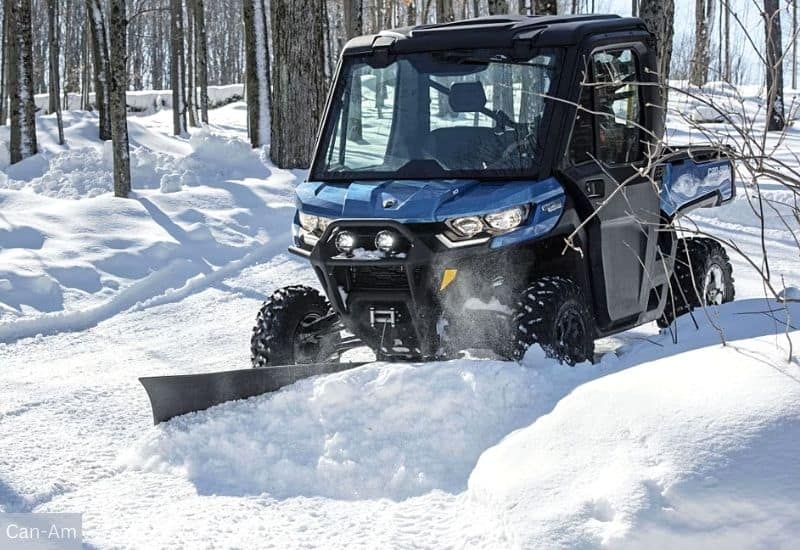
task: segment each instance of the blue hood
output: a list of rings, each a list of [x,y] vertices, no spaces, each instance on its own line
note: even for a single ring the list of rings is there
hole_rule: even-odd
[[[563,188],[553,177],[540,181],[524,181],[490,182],[474,180],[405,180],[359,181],[344,183],[303,182],[296,189],[299,209],[306,213],[332,218],[389,218],[405,223],[421,223],[441,221],[455,217],[484,214],[518,205],[543,202],[564,195]]]

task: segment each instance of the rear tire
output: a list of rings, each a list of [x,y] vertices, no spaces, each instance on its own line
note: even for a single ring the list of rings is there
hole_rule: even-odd
[[[672,292],[668,298],[664,313],[658,322],[659,327],[666,328],[679,316],[700,307],[711,305],[719,305],[733,301],[735,293],[733,270],[725,248],[715,240],[707,238],[687,238],[678,240],[674,271],[670,283]]]
[[[531,345],[539,344],[548,356],[570,365],[585,361],[594,361],[594,347],[595,325],[593,314],[579,286],[568,278],[549,276],[537,280],[520,295],[513,321],[513,330],[512,355],[514,359],[521,360]]]
[[[251,359],[253,368],[260,368],[269,366],[319,362],[329,359],[334,350],[329,344],[329,338],[313,339],[301,334],[303,326],[327,315],[331,312],[330,303],[315,288],[299,285],[295,285],[276,290],[263,304],[258,314],[251,339]]]

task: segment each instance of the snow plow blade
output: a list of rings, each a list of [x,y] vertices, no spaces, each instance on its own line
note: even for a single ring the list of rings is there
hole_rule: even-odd
[[[205,409],[228,401],[242,399],[278,390],[302,379],[318,375],[334,373],[358,367],[366,363],[350,362],[276,366],[197,374],[143,377],[139,378],[149,397],[155,425],[180,415]]]

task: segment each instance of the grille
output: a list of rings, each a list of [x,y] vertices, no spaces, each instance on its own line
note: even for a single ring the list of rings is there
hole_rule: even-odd
[[[379,289],[408,290],[409,286],[407,272],[404,266],[358,266],[350,268],[350,273],[352,288],[359,289]],[[421,271],[421,268],[415,268],[413,274],[415,284],[419,284]]]

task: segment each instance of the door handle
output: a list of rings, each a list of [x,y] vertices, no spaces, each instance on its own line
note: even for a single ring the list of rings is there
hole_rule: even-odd
[[[593,179],[591,180],[587,180],[584,185],[585,191],[588,198],[597,198],[605,196],[605,181],[601,179]]]

